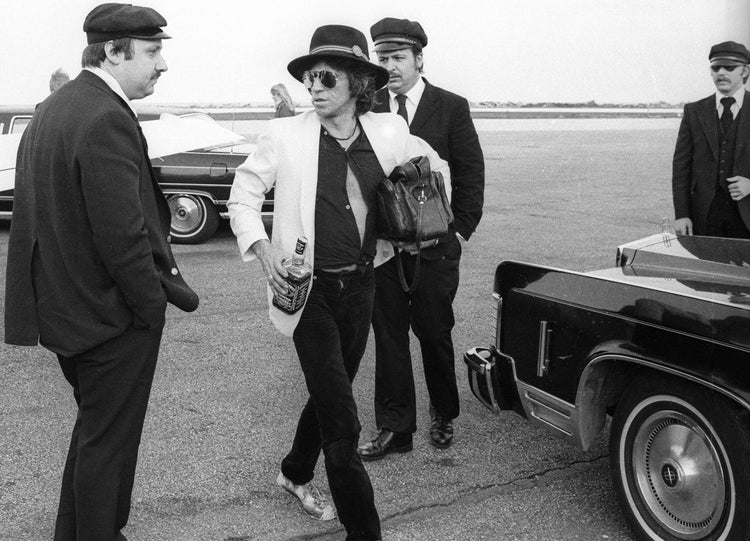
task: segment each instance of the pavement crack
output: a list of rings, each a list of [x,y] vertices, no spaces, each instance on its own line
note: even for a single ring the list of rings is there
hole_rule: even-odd
[[[548,468],[525,475],[516,477],[504,482],[468,487],[456,492],[450,500],[430,503],[406,508],[398,512],[382,517],[381,522],[391,524],[412,520],[422,514],[429,515],[432,511],[454,506],[457,502],[480,501],[489,497],[518,490],[526,490],[536,487],[547,479],[555,480],[556,474],[562,473],[566,474],[580,466],[587,466],[607,459],[609,455],[605,454],[582,460],[570,461],[563,465]]]

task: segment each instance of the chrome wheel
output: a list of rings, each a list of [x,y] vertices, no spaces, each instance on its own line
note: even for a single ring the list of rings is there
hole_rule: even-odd
[[[747,541],[750,530],[750,446],[750,411],[725,396],[706,387],[665,375],[646,374],[633,380],[623,393],[614,413],[610,430],[610,462],[614,485],[621,508],[638,541]]]
[[[174,240],[179,243],[200,243],[209,238],[215,232],[218,225],[218,213],[211,202],[202,197],[190,194],[177,194],[169,197],[168,201],[171,213],[171,233]]]
[[[710,437],[693,418],[677,411],[661,410],[651,415],[641,423],[635,434],[632,449],[632,468],[635,479],[635,487],[639,496],[656,522],[672,535],[680,539],[701,539],[713,530],[721,519],[726,505],[727,490],[726,459],[722,460],[720,452]]]

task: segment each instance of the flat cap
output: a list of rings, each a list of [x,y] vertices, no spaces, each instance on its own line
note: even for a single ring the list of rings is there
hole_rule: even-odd
[[[709,59],[712,65],[730,65],[728,66],[750,64],[750,51],[742,44],[732,41],[727,41],[715,45],[710,48]]]
[[[104,3],[94,8],[87,16],[82,27],[87,36],[88,44],[104,42],[120,38],[128,37],[147,40],[152,39],[167,39],[171,37],[163,31],[161,27],[166,26],[167,22],[158,12],[151,8],[118,3]]]
[[[422,27],[418,22],[405,19],[399,19],[386,17],[374,24],[370,29],[371,37],[374,43],[374,51],[379,52],[392,51],[415,47],[416,49],[420,50],[427,45],[427,37]]]

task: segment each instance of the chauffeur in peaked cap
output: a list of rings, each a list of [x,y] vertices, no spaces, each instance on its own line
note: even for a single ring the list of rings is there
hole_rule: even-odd
[[[364,460],[377,460],[391,453],[400,453],[413,450],[412,434],[416,431],[416,402],[409,343],[409,327],[419,339],[427,386],[431,400],[429,442],[439,449],[447,448],[453,442],[453,421],[459,414],[459,403],[454,364],[455,357],[451,335],[454,322],[452,304],[459,284],[459,266],[462,246],[472,235],[482,216],[484,181],[483,154],[466,99],[432,84],[422,76],[424,63],[423,50],[428,42],[427,34],[419,22],[388,17],[373,24],[370,30],[378,63],[389,72],[388,88],[379,92],[375,112],[395,112],[407,122],[410,132],[426,141],[450,165],[451,205],[455,219],[448,234],[431,247],[423,247],[418,256],[414,246],[407,246],[396,256],[401,259],[408,281],[412,280],[417,258],[420,258],[418,286],[414,292],[406,293],[401,289],[395,258],[375,269],[376,291],[373,319],[376,348],[375,410],[378,433],[375,439],[359,447],[358,451]]]
[[[187,312],[197,309],[198,298],[181,276],[169,243],[171,217],[169,207],[153,175],[145,141],[130,101],[151,94],[159,77],[168,68],[161,54],[164,18],[151,8],[109,3],[94,7],[82,25],[89,41],[82,55],[83,71],[39,104],[19,143],[13,218],[8,245],[5,305],[5,342],[25,346],[41,345],[54,353],[78,406],[63,474],[54,537],[55,541],[121,541],[128,520],[140,441],[165,321],[167,302]]]
[[[711,46],[709,53],[710,71],[716,90],[714,94],[696,102],[686,104],[677,139],[673,160],[672,190],[675,213],[674,229],[678,234],[744,238],[750,238],[750,154],[748,147],[750,128],[749,94],[744,87],[750,73],[750,51],[742,44],[732,41],[727,41]]]

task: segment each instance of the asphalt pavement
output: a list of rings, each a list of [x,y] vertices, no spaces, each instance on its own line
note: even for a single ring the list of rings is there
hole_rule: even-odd
[[[472,398],[461,356],[468,347],[488,344],[492,325],[491,293],[494,268],[501,259],[529,260],[583,271],[613,263],[615,245],[655,232],[663,216],[669,214],[668,166],[675,133],[668,130],[481,133],[487,164],[486,217],[464,252],[456,311],[455,347],[462,411],[456,422],[455,445],[443,451],[427,444],[428,407],[418,348],[412,341],[419,415],[414,451],[368,464],[386,540],[627,540],[632,538],[615,501],[608,468],[607,430],[587,452],[581,451],[508,411],[495,416]],[[290,340],[279,334],[268,321],[263,278],[258,266],[241,262],[226,221],[213,239],[200,246],[174,246],[182,271],[201,297],[201,307],[192,315],[170,308],[142,443],[130,521],[124,533],[130,541],[213,541],[345,539],[339,521],[317,522],[305,516],[294,499],[273,484],[281,459],[287,450],[305,397],[304,383]],[[63,462],[75,414],[73,398],[52,354],[41,348],[18,348],[0,344],[0,374],[5,385],[0,393],[0,541],[51,540]],[[371,339],[354,386],[365,441],[375,432],[373,408],[374,346]],[[0,268],[5,268],[9,225],[0,223]],[[327,486],[322,460],[315,479],[325,491]],[[4,271],[0,277],[0,301],[4,287]]]

